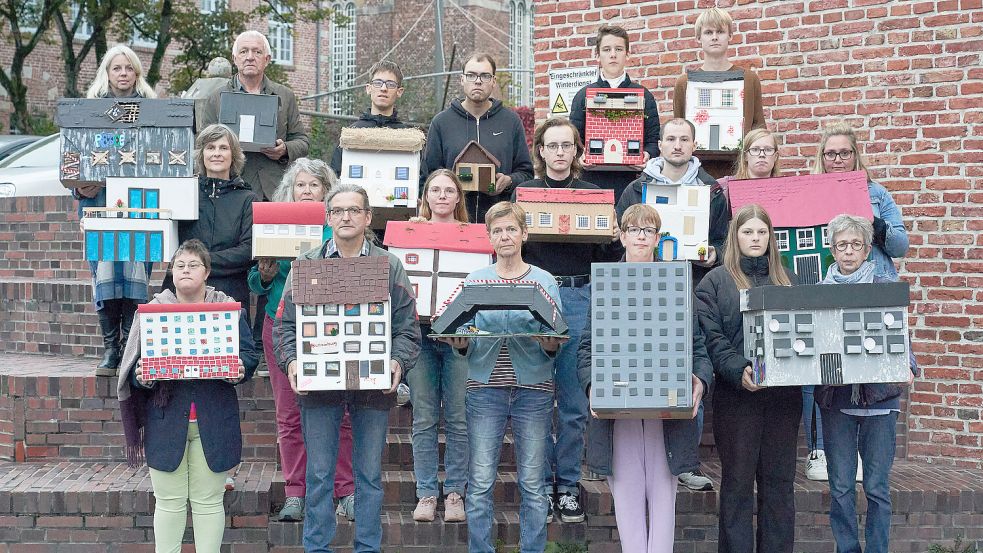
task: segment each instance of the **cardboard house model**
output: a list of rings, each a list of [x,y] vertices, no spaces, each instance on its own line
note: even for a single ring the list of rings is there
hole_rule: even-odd
[[[189,177],[193,175],[193,149],[194,101],[189,99],[104,98],[100,99],[61,99],[58,103],[55,121],[60,128],[60,144],[59,177],[64,186],[71,188],[83,185],[104,184],[107,177],[113,176],[140,177]]]
[[[849,214],[873,220],[873,216],[867,184],[867,177],[864,171],[818,174],[784,177],[730,181],[727,188],[733,213],[745,205],[753,203],[760,205],[768,212],[775,230],[775,238],[784,263],[796,273],[800,284],[813,284],[821,281],[832,262],[827,225],[838,214]]]
[[[394,129],[390,128],[342,128],[339,144],[343,151],[341,173],[338,177],[340,183],[356,184],[366,190],[373,213],[373,227],[384,228],[387,220],[405,220],[416,214],[419,185],[420,155],[425,143],[425,134],[417,128]]]
[[[644,90],[638,89],[587,88],[586,95],[585,137],[585,160],[587,165],[642,165],[644,161]]]
[[[616,220],[614,208],[614,194],[612,190],[590,189],[566,189],[532,188],[518,187],[516,191],[516,203],[525,210],[530,241],[551,242],[595,242],[602,243],[611,242],[613,226]]]
[[[685,118],[694,124],[696,131],[695,141],[698,150],[737,150],[744,135],[743,123],[744,89],[744,72],[740,70],[733,71],[687,71],[687,81]]]
[[[253,259],[262,257],[295,259],[301,254],[320,245],[322,240],[326,209],[324,202],[253,202],[252,255]]]
[[[430,322],[434,334],[460,334],[460,327],[473,319],[478,312],[484,310],[528,310],[544,327],[544,334],[566,334],[568,327],[558,306],[537,281],[490,280],[464,280],[452,294],[450,298],[438,307],[437,317]]]
[[[692,383],[693,295],[690,263],[677,261],[653,263],[592,263],[591,332],[591,408],[602,418],[689,418],[692,412]]]
[[[447,300],[471,271],[491,265],[493,250],[484,225],[470,224],[390,221],[386,228],[384,243],[390,253],[398,257],[403,264],[413,288],[417,303],[417,312],[421,322],[428,322],[438,306]]]
[[[84,239],[85,260],[90,261],[168,262],[177,248],[178,232],[178,221],[167,218],[149,219],[130,217],[140,211],[127,210],[118,212],[105,210],[101,208],[86,208]]]
[[[219,122],[233,130],[239,139],[243,151],[256,152],[264,148],[272,147],[276,144],[279,106],[279,96],[264,94],[255,94],[227,91],[221,91],[220,96]]]
[[[754,383],[764,386],[833,385],[865,383],[907,382],[910,375],[907,306],[909,302],[909,285],[903,281],[894,283],[822,285],[805,287],[763,286],[743,291],[741,305],[743,313],[745,356],[752,361]]]
[[[106,178],[106,190],[107,206],[129,210],[126,214],[128,218],[188,220],[197,220],[199,213],[198,198],[198,178],[194,176],[188,177],[111,177]]]
[[[500,161],[486,149],[477,142],[472,140],[466,144],[454,161],[453,170],[461,183],[463,190],[480,192],[491,195],[495,193],[496,174],[501,165]]]
[[[368,257],[319,259],[300,259],[292,263],[292,288],[296,311],[296,335],[298,374],[298,386],[301,391],[330,390],[388,390],[391,386],[391,323],[388,257]]]
[[[710,197],[711,187],[703,185],[673,185],[648,181],[643,184],[642,202],[654,206],[660,215],[662,235],[658,244],[657,258],[661,260],[705,260],[708,253],[708,244]]]
[[[138,306],[137,312],[140,322],[141,361],[146,381],[186,379],[211,379],[236,377],[239,361],[239,327],[240,303],[236,302],[220,303],[168,304],[145,303]]]

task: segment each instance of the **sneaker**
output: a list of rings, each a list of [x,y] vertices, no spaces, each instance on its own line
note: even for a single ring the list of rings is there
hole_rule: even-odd
[[[235,481],[233,477],[228,475],[225,481],[225,490],[228,491],[233,491],[235,488]]]
[[[713,486],[712,481],[701,472],[699,468],[695,471],[682,473],[678,475],[678,481],[689,489],[696,491],[713,491]]]
[[[413,513],[413,520],[419,522],[430,522],[434,521],[435,517],[437,502],[437,498],[434,496],[428,496],[420,499]]]
[[[445,497],[444,506],[445,511],[444,520],[446,522],[465,522],[466,518],[465,507],[463,498],[457,492],[452,492]]]
[[[573,523],[582,522],[586,519],[583,508],[579,501],[578,496],[571,492],[558,494],[558,508],[560,516],[560,520],[565,523]]]
[[[863,482],[863,467],[862,460],[858,452],[857,471],[855,481],[861,483]]]
[[[813,481],[828,481],[827,461],[823,450],[814,450],[808,455],[806,463],[806,478]]]
[[[397,395],[397,406],[403,406],[410,402],[410,392],[409,388],[406,384],[402,382],[398,384],[396,393]]]
[[[548,507],[547,516],[546,520],[547,524],[552,523],[554,519],[555,504],[555,500],[553,494],[547,494],[548,503]]]
[[[304,514],[304,498],[298,497],[287,497],[284,505],[277,516],[280,522],[298,522],[303,520]]]
[[[351,494],[340,499],[336,511],[336,515],[345,517],[348,521],[355,521],[354,498],[354,494]]]

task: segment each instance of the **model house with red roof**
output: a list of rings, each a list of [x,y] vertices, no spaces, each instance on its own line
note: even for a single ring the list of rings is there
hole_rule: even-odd
[[[414,128],[343,128],[338,142],[343,151],[341,172],[338,176],[340,184],[357,184],[367,192],[373,212],[373,228],[383,228],[387,220],[405,220],[414,215],[416,211],[419,185],[420,155],[425,143],[425,135],[421,130]]]
[[[468,274],[477,269],[491,265],[493,250],[484,225],[470,224],[390,221],[386,228],[384,243],[390,253],[397,256],[403,264],[413,288],[417,303],[417,311],[421,321],[428,322],[438,306],[447,300]]]
[[[239,354],[239,320],[241,305],[237,302],[220,303],[166,304],[147,303],[137,306],[137,316],[140,321],[141,361],[144,381],[231,378],[238,376]]]
[[[475,191],[493,195],[495,191],[496,175],[501,163],[493,154],[474,140],[468,142],[455,159],[453,165],[454,171],[462,185],[464,191]]]
[[[253,202],[252,258],[279,258],[296,259],[300,254],[320,245],[326,216],[325,204],[321,202]]]
[[[586,95],[585,135],[585,162],[589,165],[644,165],[644,90],[638,89],[587,88]]]
[[[563,241],[584,242],[609,242],[612,238],[612,234],[616,219],[614,208],[614,194],[612,190],[594,189],[575,189],[565,188],[559,189],[518,187],[516,191],[515,203],[525,210],[530,241],[551,242]]]
[[[658,246],[657,258],[664,261],[681,260],[705,260],[708,252],[709,213],[710,209],[710,187],[703,185],[682,185],[651,181],[643,183],[642,202],[653,206],[658,211],[661,221],[661,235]],[[718,257],[723,252],[717,252]]]
[[[744,73],[741,69],[733,71],[688,71],[685,105],[685,118],[694,124],[696,131],[695,139],[698,150],[737,150],[743,138]]]
[[[873,216],[867,184],[867,174],[863,171],[845,172],[731,181],[727,184],[732,213],[749,204],[758,204],[768,212],[775,230],[775,238],[785,264],[795,272],[801,284],[812,284],[820,282],[833,259],[829,251],[830,246],[827,226],[830,220],[841,214],[849,214],[873,220]]]

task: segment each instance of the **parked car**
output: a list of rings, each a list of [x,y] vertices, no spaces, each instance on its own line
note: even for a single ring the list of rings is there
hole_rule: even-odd
[[[0,135],[0,161],[8,157],[17,151],[42,138],[43,137],[32,135]]]
[[[48,196],[71,195],[71,190],[63,186],[59,179],[59,160],[60,154],[59,135],[55,134],[40,139],[24,147],[0,162],[0,197]]]

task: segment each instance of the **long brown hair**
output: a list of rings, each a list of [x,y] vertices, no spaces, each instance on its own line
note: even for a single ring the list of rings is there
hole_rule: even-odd
[[[544,136],[546,131],[551,128],[558,127],[564,127],[569,128],[572,134],[576,150],[570,165],[570,169],[571,175],[575,178],[579,178],[583,169],[580,159],[584,153],[584,144],[576,127],[565,117],[555,117],[545,120],[535,131],[533,141],[533,158],[534,170],[536,177],[545,178],[547,168],[545,160],[541,154],[540,149],[545,146],[544,141]]]
[[[769,279],[773,285],[791,286],[791,282],[783,267],[775,236],[773,224],[766,210],[758,204],[749,204],[739,209],[735,214],[729,226],[724,255],[723,265],[734,280],[738,289],[747,289],[751,287],[751,282],[740,267],[741,255],[738,237],[739,229],[750,220],[756,218],[765,223],[769,231],[768,245],[766,253],[769,265]]]
[[[420,207],[420,217],[429,221],[433,218],[433,214],[426,197],[429,186],[434,179],[439,176],[446,176],[453,182],[457,190],[458,196],[458,201],[453,214],[455,220],[464,223],[470,222],[467,211],[465,196],[462,185],[454,172],[445,168],[434,170],[427,178],[423,187],[423,196]]]
[[[748,158],[751,154],[748,151],[752,144],[762,138],[766,137],[770,137],[776,150],[775,155],[775,161],[773,167],[769,176],[774,177],[781,176],[780,163],[781,158],[777,135],[764,128],[755,128],[748,132],[745,136],[742,142],[743,148],[737,159],[736,170],[734,176],[735,179],[749,179],[753,178],[748,169]]]

